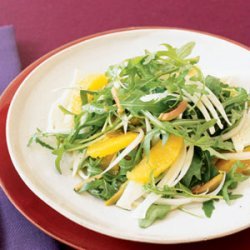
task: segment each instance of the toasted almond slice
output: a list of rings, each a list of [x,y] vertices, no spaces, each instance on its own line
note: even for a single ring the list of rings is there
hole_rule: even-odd
[[[124,113],[122,112],[124,111],[120,103],[119,97],[118,96],[117,89],[114,87],[112,87],[111,92],[114,100],[117,106],[118,110],[118,114]]]
[[[168,121],[172,120],[176,118],[182,113],[186,110],[188,104],[187,101],[183,100],[175,109],[169,112],[165,113],[161,113],[159,117],[160,120],[164,121]]]
[[[218,175],[214,177],[206,183],[202,185],[199,185],[193,188],[192,191],[194,194],[198,194],[206,192],[211,192],[215,190],[220,184],[223,179],[224,175],[223,173],[219,173]]]

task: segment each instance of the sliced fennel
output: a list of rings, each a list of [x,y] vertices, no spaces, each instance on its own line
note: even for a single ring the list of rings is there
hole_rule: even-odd
[[[216,119],[218,125],[220,129],[223,129],[223,125],[217,113],[217,112],[212,104],[206,95],[202,95],[201,98],[201,100],[204,105],[209,111],[213,118]]]
[[[205,87],[205,91],[209,93],[208,94],[207,96],[210,100],[214,106],[222,116],[228,124],[229,125],[231,126],[232,125],[228,118],[224,108],[223,106],[215,94],[207,87]],[[198,81],[196,81],[195,84],[200,87],[201,90],[204,87],[202,83]]]
[[[58,100],[53,103],[48,116],[48,122],[47,131],[49,132],[60,133],[64,132],[68,133],[74,126],[74,116],[69,114],[65,114],[59,109],[59,105],[61,105],[65,108],[70,111],[72,111],[71,108],[72,104],[74,101],[75,96],[79,95],[79,83],[82,78],[80,72],[77,68],[74,73],[73,78],[71,84],[69,88],[65,89],[63,94]]]
[[[180,173],[182,169],[185,162],[186,157],[187,153],[186,146],[184,146],[181,153],[180,154],[179,158],[176,161],[166,172],[166,173],[161,180],[158,185],[159,187],[163,187],[164,185],[173,186],[173,184],[176,179]]]
[[[190,95],[187,91],[183,90],[184,93],[186,97],[187,97],[196,105],[203,115],[206,121],[210,121],[211,119],[211,118],[206,108],[199,98],[198,97],[194,95],[195,96]],[[215,130],[214,126],[211,126],[209,129],[210,133],[213,134],[215,133]]]
[[[133,203],[134,202],[138,199],[144,194],[145,194],[145,191],[142,185],[133,181],[129,181],[122,195],[118,201],[117,200],[116,206],[123,208],[123,209],[132,210],[133,206],[132,207]]]
[[[193,155],[193,147],[190,147],[186,153],[186,147],[184,146],[182,151],[179,157],[176,161],[169,169],[165,175],[157,185],[160,189],[166,185],[170,187],[175,186],[181,179],[185,174],[189,167],[191,163]],[[143,218],[145,218],[147,211],[151,205],[161,198],[161,195],[158,195],[154,193],[149,193],[146,197],[144,201],[135,209],[134,213],[134,217],[142,219]]]
[[[238,125],[239,126],[237,126],[231,130],[224,134],[223,133],[221,137],[223,140],[227,140],[230,139],[236,135],[240,132],[243,126],[247,120],[247,111],[245,111],[247,110],[243,111],[243,115],[241,120]]]
[[[192,146],[190,146],[187,152],[184,163],[180,172],[180,173],[177,178],[176,178],[172,184],[172,186],[174,186],[184,177],[188,170],[192,162],[194,151],[194,147]]]
[[[233,137],[232,135],[232,140],[236,151],[238,152],[242,152],[243,151],[245,147],[250,145],[250,114],[249,110],[244,114],[245,118],[242,123],[242,125],[238,133],[236,133]]]
[[[73,153],[73,159],[74,157],[73,166],[72,175],[73,177],[76,176],[76,175],[81,164],[81,162],[82,164],[87,157],[86,152],[86,151],[85,149],[82,153],[76,152]]]
[[[221,155],[227,159],[230,160],[250,160],[250,152],[238,152],[236,153],[222,153]]]

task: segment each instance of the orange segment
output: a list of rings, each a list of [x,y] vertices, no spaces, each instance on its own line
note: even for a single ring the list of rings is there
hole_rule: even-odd
[[[93,74],[88,76],[76,85],[82,89],[86,89],[92,91],[100,90],[101,89],[107,85],[108,81],[107,77],[103,74]],[[79,90],[73,90],[70,102],[70,105],[69,110],[75,114],[80,114],[82,105],[82,103]],[[89,102],[92,98],[92,95],[88,95]]]
[[[106,74],[92,74],[94,75],[90,75],[82,82],[86,82],[87,86],[87,89],[91,91],[94,91],[99,90],[103,88],[108,84],[108,80],[106,76],[104,75]]]
[[[179,155],[184,143],[183,138],[174,135],[170,135],[165,145],[163,145],[161,140],[154,146],[152,148],[149,154],[149,157],[144,157],[141,161],[132,171],[127,173],[127,178],[136,182],[143,184],[149,183],[152,173],[154,177],[160,176],[159,175],[172,165]]]
[[[222,171],[229,172],[233,166],[237,161],[235,160],[220,160],[216,162],[216,167],[217,169]],[[243,168],[239,168],[235,171],[238,173],[244,174],[246,175],[250,175],[250,160],[242,160],[244,161],[240,161],[244,164],[244,166]]]
[[[107,135],[105,138],[90,145],[87,150],[87,154],[93,158],[102,157],[116,153],[125,148],[133,141],[134,141],[138,134],[133,132],[129,132],[125,134],[122,133],[112,134],[112,136]]]
[[[237,161],[235,160],[223,160],[221,159],[216,162],[216,167],[217,169],[222,171],[229,172],[233,166]],[[241,161],[244,165],[244,167],[243,168],[239,168],[235,171],[238,173],[244,174],[246,175],[250,175],[250,160],[243,160]],[[244,150],[245,151],[250,151],[250,147],[249,147]]]

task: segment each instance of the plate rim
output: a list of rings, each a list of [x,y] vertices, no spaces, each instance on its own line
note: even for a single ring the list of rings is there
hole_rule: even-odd
[[[3,97],[10,87],[15,84],[19,85],[12,97],[11,103],[19,89],[21,85],[22,86],[24,79],[28,77],[30,73],[46,60],[66,49],[84,41],[94,38],[115,33],[137,30],[155,29],[170,30],[177,30],[184,31],[193,32],[209,36],[215,37],[231,43],[235,44],[240,47],[245,49],[249,52],[250,48],[245,45],[230,39],[224,37],[219,35],[215,35],[207,32],[192,30],[194,29],[187,29],[171,27],[157,26],[144,26],[142,27],[132,27],[110,30],[94,34],[80,38],[59,47],[51,51],[38,59],[30,65],[23,71],[12,81],[8,87],[3,93],[0,98],[0,104]],[[161,240],[161,241],[154,239],[143,239],[135,237],[131,238],[121,237],[121,235],[116,235],[108,233],[104,233],[104,231],[100,231],[97,227],[82,226],[81,226],[99,233],[103,234],[120,239],[131,240],[129,241],[145,242],[163,244],[171,244],[180,243],[179,240]],[[242,230],[249,227],[249,225],[247,225],[228,232],[210,236],[205,239],[212,239],[222,237]],[[195,238],[191,240],[187,239],[182,241],[181,242],[192,242],[201,241],[205,238]],[[7,195],[10,200],[15,204],[15,202],[8,195],[8,191],[4,189],[0,175],[0,183],[4,191]],[[47,205],[52,209],[55,210],[51,205],[43,201]],[[42,199],[38,196],[29,188],[33,194],[34,194],[40,199]],[[66,217],[65,218],[70,220],[74,223],[78,223]],[[17,172],[20,178],[23,180],[20,176],[19,172]],[[26,218],[27,218],[26,214],[22,213]],[[34,224],[35,224],[33,220],[29,220]],[[30,186],[24,182],[26,186]],[[7,117],[6,124],[7,124],[8,119]],[[8,146],[8,152],[9,150],[9,144]],[[59,214],[62,215],[60,211]],[[6,132],[7,139],[8,137]],[[40,226],[36,225],[40,228]]]

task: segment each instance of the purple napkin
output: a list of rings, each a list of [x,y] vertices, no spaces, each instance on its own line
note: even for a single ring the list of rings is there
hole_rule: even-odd
[[[6,26],[0,27],[0,94],[11,81],[20,71],[21,65],[20,67],[20,62],[16,45],[14,31],[13,27],[9,25],[10,26]]]
[[[0,190],[0,249],[5,250],[55,250],[59,249],[58,243],[54,240],[35,227],[20,214],[9,201],[1,189]],[[15,39],[14,30],[12,26],[4,26],[0,28],[0,95],[4,89],[10,82],[20,71],[20,63],[17,49]]]

